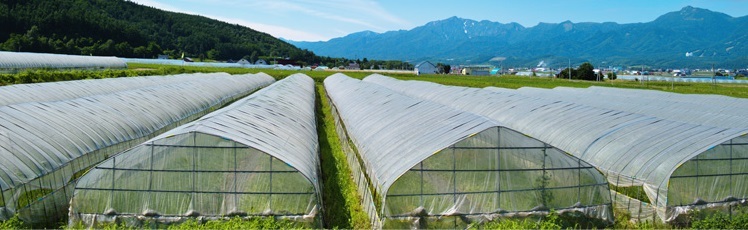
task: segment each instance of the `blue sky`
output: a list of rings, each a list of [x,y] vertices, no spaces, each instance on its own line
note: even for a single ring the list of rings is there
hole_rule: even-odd
[[[486,20],[504,23],[517,22],[526,27],[534,26],[541,22],[557,23],[568,20],[575,22],[606,22],[631,23],[652,21],[662,14],[679,10],[688,5],[724,13],[737,18],[748,14],[748,0],[509,0],[348,0],[151,0],[129,0],[137,3],[171,11],[200,15],[248,27],[274,36],[297,41],[324,41],[356,32],[368,30],[380,33],[393,30],[408,30],[431,21],[446,19],[452,16],[476,20]]]

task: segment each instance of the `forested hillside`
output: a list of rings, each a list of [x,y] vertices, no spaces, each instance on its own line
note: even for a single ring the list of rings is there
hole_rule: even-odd
[[[308,50],[302,50],[262,32],[200,16],[168,12],[122,0],[1,0],[0,7],[0,49],[10,51],[35,52],[151,58],[159,54],[168,54],[178,59],[184,52],[186,56],[222,60],[246,58],[254,60],[263,56],[284,57],[309,63],[315,63],[324,61]]]

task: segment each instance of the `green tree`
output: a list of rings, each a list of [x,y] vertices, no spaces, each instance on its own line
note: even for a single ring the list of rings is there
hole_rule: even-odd
[[[146,49],[147,55],[151,56],[149,57],[154,57],[162,53],[162,49],[160,45],[153,41],[149,42],[147,47]]]
[[[258,52],[255,50],[254,50],[249,57],[249,61],[253,63],[255,63],[258,59]]]
[[[559,73],[557,77],[563,79],[570,79],[569,77],[571,74],[571,79],[578,79],[576,75],[577,75],[577,70],[569,68],[566,68]]]
[[[581,64],[577,70],[576,77],[576,79],[586,80],[591,81],[593,81],[597,79],[597,77],[594,72],[594,68],[593,65],[588,62],[584,62],[586,63]]]
[[[609,80],[613,80],[617,79],[617,74],[614,72],[609,72],[607,75],[607,76]]]
[[[131,57],[133,54],[133,47],[127,42],[122,42],[115,45],[116,55],[115,53],[116,56],[127,57]]]
[[[219,55],[220,55],[219,51],[215,49],[212,49],[208,51],[207,54],[208,59],[215,60],[219,59]]]
[[[148,54],[149,53],[147,48],[143,46],[139,46],[139,47],[134,48],[133,52],[136,56],[140,57],[145,58]]]

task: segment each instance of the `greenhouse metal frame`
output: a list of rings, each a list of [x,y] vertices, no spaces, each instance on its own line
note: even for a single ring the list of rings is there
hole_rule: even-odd
[[[81,178],[76,186],[69,214],[71,224],[80,221],[91,227],[100,222],[123,222],[140,227],[147,226],[147,220],[159,224],[169,224],[195,218],[202,220],[235,217],[253,218],[269,216],[296,221],[300,226],[321,227],[321,203],[319,178],[318,146],[315,113],[314,81],[306,75],[294,74],[224,108],[209,114],[193,122],[180,126],[131,149],[114,156],[96,166],[87,174]]]
[[[374,84],[350,78],[342,74],[336,74],[327,78],[324,83],[333,108],[342,138],[348,137],[355,147],[346,152],[355,178],[364,175],[365,179],[357,178],[357,185],[369,187],[359,190],[365,201],[364,208],[373,213],[375,227],[392,228],[420,227],[453,228],[495,219],[546,215],[551,209],[560,213],[573,212],[603,224],[612,222],[612,207],[607,182],[603,174],[582,160],[538,140],[477,115],[452,109],[443,105],[403,95]]]
[[[0,185],[2,192],[0,215],[5,220],[16,214],[24,221],[31,224],[51,224],[66,214],[69,199],[75,182],[88,168],[114,154],[136,145],[167,130],[197,118],[225,104],[273,82],[273,78],[265,74],[236,76],[220,74],[186,82],[154,86],[58,101],[14,104],[0,107],[0,158]],[[36,89],[44,92],[44,87]]]
[[[81,68],[85,69],[106,68],[127,68],[126,62],[120,58],[114,57],[89,56],[61,54],[39,53],[15,52],[0,51],[0,71],[10,71],[26,69],[46,68],[49,69],[70,69]]]
[[[641,188],[646,196],[638,201],[614,192],[614,198],[621,208],[630,209],[633,219],[673,222],[683,222],[690,210],[709,208],[731,212],[734,205],[745,205],[748,196],[748,128],[728,128],[686,123],[623,111],[600,108],[553,99],[530,97],[508,90],[490,90],[442,85],[415,81],[402,81],[379,75],[371,75],[363,80],[381,85],[405,94],[451,106],[458,109],[476,113],[506,124],[510,127],[533,136],[585,160],[604,172],[611,183],[617,187]]]

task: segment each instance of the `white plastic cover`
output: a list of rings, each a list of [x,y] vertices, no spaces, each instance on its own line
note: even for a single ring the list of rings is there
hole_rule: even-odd
[[[529,213],[573,208],[588,216],[606,221],[611,221],[609,190],[604,176],[589,164],[535,139],[474,114],[429,101],[406,96],[375,84],[350,78],[342,74],[335,74],[324,81],[329,96],[360,156],[371,184],[381,200],[383,217],[391,220],[385,223],[385,228],[403,228],[411,225],[392,225],[400,220],[410,221],[421,216],[461,216],[471,218],[479,215],[480,220],[491,219],[504,213]],[[430,227],[445,227],[450,226],[437,224]]]
[[[380,84],[408,95],[437,102],[485,116],[505,124],[509,127],[537,138],[583,159],[606,173],[610,182],[619,186],[642,186],[650,200],[654,202],[659,219],[670,221],[683,212],[673,211],[675,206],[691,205],[685,201],[721,203],[748,198],[748,184],[744,183],[745,177],[745,158],[748,152],[744,145],[748,128],[724,128],[681,122],[633,113],[578,104],[558,99],[531,97],[507,89],[499,90],[489,90],[441,85],[433,83],[414,81],[402,81],[379,75],[370,75],[364,81]],[[697,167],[681,167],[701,161],[720,162],[722,171],[716,172]],[[679,177],[677,181],[691,185],[673,183],[670,176]],[[677,199],[669,198],[669,194],[679,194]],[[678,190],[668,191],[675,186]],[[730,189],[712,189],[722,187]]]
[[[18,84],[0,87],[0,106],[30,102],[45,102],[63,100],[109,93],[153,86],[177,83],[219,76],[230,76],[226,73],[197,73],[195,74],[186,74],[162,76],[129,77],[123,78],[88,79],[84,80],[65,81],[30,84]]]
[[[335,74],[325,79],[325,86],[347,129],[366,165],[368,173],[376,183],[377,190],[385,193],[395,180],[414,166],[437,152],[463,139],[498,125],[480,116],[447,108],[434,103],[404,96],[384,88],[339,74]]]
[[[523,87],[516,90],[510,90],[516,93],[531,97],[566,101],[600,108],[618,110],[688,123],[727,128],[740,127],[748,127],[748,99],[735,98],[713,95],[690,95],[646,90],[620,89],[605,87],[577,88],[557,87],[553,89],[544,89],[528,87]],[[503,91],[508,89],[487,87],[488,90]]]
[[[0,51],[0,69],[18,69],[41,68],[127,68],[126,62],[120,58],[114,57],[87,56],[59,54],[39,53],[14,52]]]
[[[65,100],[46,102],[33,102],[0,106],[0,186],[2,190],[4,209],[6,217],[21,209],[27,208],[44,212],[39,214],[22,215],[25,221],[40,221],[64,214],[51,211],[67,206],[67,200],[64,196],[56,200],[57,204],[47,204],[47,201],[56,199],[38,199],[50,193],[54,193],[76,179],[82,171],[110,155],[135,145],[134,141],[141,142],[156,135],[172,125],[206,113],[209,108],[221,105],[271,83],[275,79],[265,74],[237,76],[218,74],[191,80],[185,82],[161,85]],[[34,207],[38,200],[43,206],[50,205],[56,207]]]
[[[202,216],[212,218],[235,215],[273,215],[307,219],[313,219],[320,206],[318,173],[319,167],[315,112],[314,81],[306,75],[294,74],[224,108],[209,114],[195,121],[173,129],[127,151],[110,158],[94,168],[78,182],[72,202],[70,218],[91,224],[106,218],[135,218],[163,216],[177,218]]]

